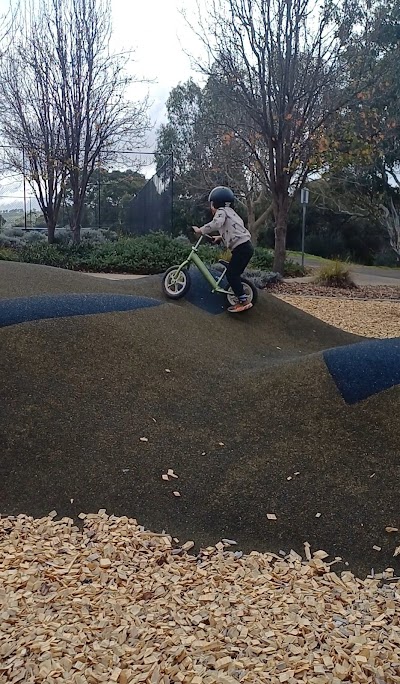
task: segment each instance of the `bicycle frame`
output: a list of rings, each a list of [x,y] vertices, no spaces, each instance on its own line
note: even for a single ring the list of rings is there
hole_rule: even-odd
[[[213,293],[215,292],[227,295],[231,293],[219,286],[226,272],[226,267],[222,272],[219,278],[216,280],[198,255],[198,249],[204,237],[203,234],[192,248],[192,249],[188,257],[178,268],[176,272],[176,277],[177,279],[182,269],[188,267],[192,263],[195,265],[210,285]]]

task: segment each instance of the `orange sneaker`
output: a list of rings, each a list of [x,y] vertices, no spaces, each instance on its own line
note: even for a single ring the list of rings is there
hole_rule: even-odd
[[[236,304],[228,308],[228,312],[233,313],[239,313],[250,309],[254,305],[250,302],[239,302]]]

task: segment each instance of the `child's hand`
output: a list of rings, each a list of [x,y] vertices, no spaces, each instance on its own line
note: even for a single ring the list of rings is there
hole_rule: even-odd
[[[192,226],[192,228],[194,232],[196,235],[200,235],[202,234],[200,228],[196,226]]]
[[[215,245],[221,242],[222,241],[222,237],[220,236],[210,236],[210,237]]]

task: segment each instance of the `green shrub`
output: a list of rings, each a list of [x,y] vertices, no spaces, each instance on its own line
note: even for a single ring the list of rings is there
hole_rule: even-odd
[[[189,254],[191,247],[190,241],[174,238],[162,233],[156,233],[145,236],[131,237],[123,237],[117,240],[97,243],[84,241],[79,245],[71,245],[64,241],[58,244],[36,243],[16,247],[16,255],[21,261],[70,269],[97,272],[148,274],[162,273],[171,266],[181,263]],[[273,252],[263,248],[256,248],[250,267],[265,272],[272,272]],[[206,244],[199,247],[199,256],[208,264],[214,263],[224,254],[220,249]],[[303,275],[301,267],[291,261],[285,261],[285,276]]]
[[[308,272],[306,268],[303,269],[300,264],[298,264],[290,259],[286,259],[284,266],[284,273],[285,277],[291,277],[293,278],[306,276]]]
[[[61,245],[50,245],[47,243],[37,243],[32,245],[27,245],[18,250],[17,254],[20,261],[75,270],[79,270],[79,263],[85,257],[85,248],[80,246],[72,247]]]
[[[87,228],[81,228],[81,244],[96,246],[108,242],[112,242],[116,241],[118,237],[116,232],[109,229]],[[69,227],[63,227],[61,228],[57,228],[55,235],[55,243],[57,244],[73,246],[73,233]]]
[[[262,270],[267,271],[272,271],[274,256],[273,251],[265,248],[260,247],[256,247],[254,253],[251,263],[252,267]]]
[[[171,266],[182,262],[190,252],[190,245],[160,233],[130,238],[122,238],[114,242],[107,242],[95,245],[85,242],[79,245],[58,244],[54,245],[41,244],[23,247],[18,253],[21,261],[33,263],[60,267],[73,270],[84,270],[96,272],[150,274],[161,273]],[[205,261],[210,263],[216,260],[220,251],[210,246],[202,246],[199,251],[201,258]]]
[[[315,279],[316,283],[327,287],[348,288],[352,288],[356,287],[354,281],[352,280],[349,268],[344,264],[339,261],[335,261],[335,262],[322,266],[319,270]]]
[[[257,247],[251,262],[251,267],[262,271],[273,272],[274,251],[261,247]],[[286,259],[284,266],[284,275],[287,277],[300,277],[306,274],[300,265],[289,259]]]
[[[148,274],[161,273],[171,266],[182,262],[189,254],[191,247],[166,235],[160,234],[133,238],[123,238],[114,243],[108,243],[93,249],[86,264],[88,270],[111,272],[130,272],[140,274]],[[202,259],[206,261],[214,261],[216,252],[212,247],[205,246],[200,248],[199,253]]]
[[[0,262],[1,260],[8,261],[17,261],[18,257],[16,255],[14,250],[6,248],[0,248]]]
[[[399,267],[399,258],[395,252],[391,249],[385,249],[375,255],[373,261],[373,266],[394,267]]]

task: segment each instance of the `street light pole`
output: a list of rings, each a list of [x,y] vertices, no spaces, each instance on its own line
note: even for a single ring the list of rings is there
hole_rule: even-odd
[[[305,238],[306,216],[307,206],[309,202],[309,191],[306,187],[301,190],[301,202],[303,209],[302,232],[301,246],[302,254],[302,258],[301,263],[303,270],[305,263]]]

